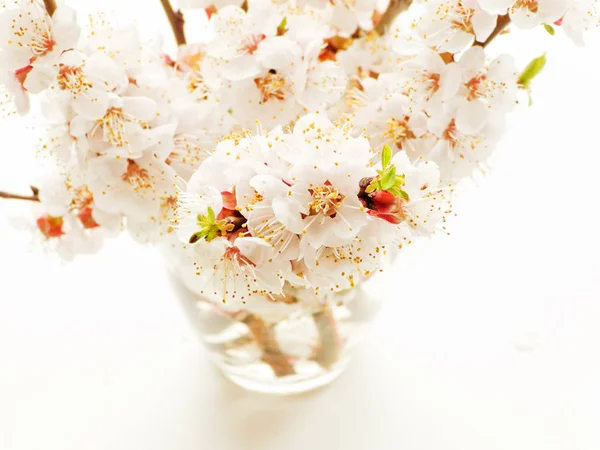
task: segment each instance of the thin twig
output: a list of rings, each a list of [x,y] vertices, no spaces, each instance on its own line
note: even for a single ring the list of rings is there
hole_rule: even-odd
[[[504,32],[504,31],[508,26],[511,22],[509,15],[503,15],[498,17],[497,23],[495,28],[487,39],[482,43],[476,43],[484,48],[488,45],[499,35]]]
[[[412,3],[412,0],[390,0],[389,6],[382,16],[380,20],[375,27],[375,29],[379,35],[383,35],[399,14],[409,8]]]
[[[44,4],[47,11],[50,16],[52,16],[54,13],[57,7],[56,1],[54,0],[44,0]]]
[[[277,342],[271,328],[259,317],[252,314],[248,314],[240,320],[247,326],[257,345],[261,349],[262,353],[261,360],[271,367],[277,378],[296,374],[295,370],[288,358],[282,351]]]
[[[22,195],[9,193],[9,192],[0,191],[0,198],[6,199],[25,200],[25,201],[40,202],[39,196],[36,193],[36,188],[32,187],[33,195],[29,196]]]
[[[180,10],[176,11],[173,8],[169,0],[160,0],[166,15],[169,21],[176,41],[178,46],[186,45],[186,40],[184,30],[184,23],[185,23],[183,15]]]

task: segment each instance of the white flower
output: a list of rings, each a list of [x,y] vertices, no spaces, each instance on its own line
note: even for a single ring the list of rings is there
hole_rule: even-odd
[[[88,151],[97,154],[134,159],[140,157],[143,151],[154,145],[168,140],[171,144],[174,126],[167,125],[150,129],[150,123],[157,117],[158,107],[154,101],[146,97],[120,97],[109,95],[107,108],[102,118],[91,120],[81,116],[76,116],[71,122],[70,126],[71,134],[78,139],[80,146],[87,147]]]
[[[512,22],[518,27],[528,29],[546,23],[552,23],[560,19],[566,11],[568,0],[517,0],[513,6],[509,10],[509,14]]]
[[[273,247],[262,239],[251,237],[238,237],[232,242],[225,238],[220,237],[209,241],[199,241],[195,247],[195,259],[194,263],[200,283],[203,287],[199,293],[214,300],[238,307],[265,299],[271,299],[275,301],[274,297],[282,293],[283,285],[283,278],[280,272],[282,263],[275,264],[271,262],[273,251]]]
[[[302,91],[306,85],[306,69],[303,63],[302,50],[298,44],[282,36],[268,38],[263,41],[253,56],[256,63],[252,77],[233,82],[229,100],[233,114],[243,126],[253,126],[257,120],[264,126],[270,128],[290,121],[300,114],[301,107],[296,98]]]
[[[298,99],[299,103],[309,111],[314,112],[324,105],[328,106],[333,104],[341,98],[346,87],[348,80],[340,65],[333,61],[327,61],[321,62],[319,59],[322,45],[321,41],[312,41],[307,47],[304,54],[303,59],[305,66],[304,70],[306,73],[305,89],[300,89],[300,94]]]
[[[380,149],[385,143],[396,149],[413,152],[423,144],[423,137],[427,132],[427,116],[422,112],[411,112],[409,98],[400,92],[382,96],[377,102],[369,103],[363,108],[357,112],[357,117],[355,121],[357,129],[364,129],[372,146]]]
[[[399,152],[393,157],[392,162],[396,167],[397,173],[404,175],[404,184],[401,189],[408,195],[409,200],[402,202],[402,214],[404,218],[402,225],[408,226],[413,235],[422,236],[428,236],[434,233],[450,212],[450,195],[451,191],[440,187],[440,172],[438,167],[433,161],[420,161],[413,165],[410,161],[406,152]]]
[[[512,110],[515,106],[518,88],[517,84],[518,74],[514,61],[511,57],[506,55],[496,58],[485,68],[485,51],[479,46],[475,46],[466,51],[461,57],[459,64],[462,70],[463,84],[460,91],[461,97],[457,97],[458,109],[456,113],[456,125],[461,132],[471,134],[479,132],[490,118],[497,118],[498,113],[502,115]]]
[[[159,152],[148,151],[141,158],[135,159],[97,157],[89,161],[86,174],[88,181],[88,186],[94,197],[95,204],[99,209],[108,213],[121,213],[134,222],[145,222],[149,221],[160,226],[169,226],[172,219],[170,215],[176,208],[176,195],[179,184],[175,173],[172,168],[165,163]]]
[[[487,13],[481,9],[475,0],[436,0],[426,3],[425,13],[418,22],[418,32],[426,43],[441,52],[457,53],[472,45],[474,41],[483,42],[487,39],[496,26],[497,16]]]
[[[561,27],[570,38],[578,45],[583,45],[583,33],[588,30],[599,26],[600,22],[600,12],[597,0],[571,0],[570,4],[562,19],[559,22]]]
[[[432,141],[425,152],[421,155],[417,155],[433,161],[438,164],[441,172],[441,179],[447,183],[453,183],[463,178],[471,176],[476,169],[485,170],[485,165],[501,133],[504,123],[501,115],[497,115],[492,119],[487,121],[483,128],[473,133],[464,132],[457,126],[456,109],[448,108],[442,116],[429,122],[429,128],[436,137],[431,137]]]
[[[73,48],[78,42],[80,30],[76,22],[75,12],[70,8],[63,6],[57,8],[52,18],[48,15],[42,2],[38,0],[20,0],[17,8],[9,8],[0,13],[0,68],[20,73],[19,79],[24,88],[33,93],[37,93],[49,86],[54,70],[53,65],[63,51]]]
[[[124,71],[120,69],[114,61],[103,53],[97,52],[89,57],[77,51],[68,51],[62,54],[58,62],[58,70],[54,89],[68,92],[72,98],[72,107],[76,114],[89,121],[99,120],[105,116],[110,104],[110,95],[121,92],[128,84],[127,76]]]
[[[400,65],[400,87],[412,102],[411,111],[416,111],[426,110],[433,115],[439,114],[442,103],[453,98],[458,90],[460,82],[460,70],[457,64],[453,62],[446,64],[438,53],[425,50],[413,59]]]
[[[528,29],[544,23],[549,24],[554,22],[560,19],[566,11],[569,0],[477,0],[483,9],[491,14],[509,14],[512,22],[518,27]]]
[[[221,59],[223,63],[221,70],[224,77],[231,80],[239,80],[256,76],[260,71],[260,65],[256,54],[262,43],[267,37],[275,35],[278,22],[272,20],[268,11],[251,9],[248,13],[236,6],[226,6],[213,15],[210,22],[214,29],[215,36],[209,43],[208,51],[212,55]],[[253,6],[259,4],[254,2]]]
[[[353,288],[366,277],[374,273],[380,267],[381,262],[387,251],[386,246],[379,243],[375,237],[362,234],[366,237],[357,237],[347,244],[336,247],[322,247],[318,250],[309,246],[304,249],[303,253],[306,272],[304,276],[317,295],[340,291]]]

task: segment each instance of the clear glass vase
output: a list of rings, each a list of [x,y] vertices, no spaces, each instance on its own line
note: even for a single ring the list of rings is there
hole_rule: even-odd
[[[248,390],[265,393],[282,395],[306,392],[328,384],[341,374],[346,367],[353,347],[359,342],[378,311],[381,302],[360,285],[354,289],[317,299],[307,290],[286,286],[285,301],[267,314],[241,309],[232,309],[197,294],[193,277],[182,260],[174,257],[172,250],[167,259],[167,266],[175,292],[182,304],[190,322],[204,343],[211,358],[230,380]]]

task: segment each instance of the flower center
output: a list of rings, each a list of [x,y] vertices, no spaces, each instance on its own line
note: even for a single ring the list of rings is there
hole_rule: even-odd
[[[284,100],[288,91],[285,78],[274,70],[270,70],[265,77],[255,79],[254,81],[262,96],[261,103],[265,103],[270,100],[273,99],[280,101]]]
[[[242,254],[238,247],[233,246],[226,249],[224,255],[224,260],[229,261],[236,262],[240,266],[244,266],[246,265],[252,267],[256,267],[256,264]]]
[[[538,4],[538,0],[517,0],[515,4],[513,6],[514,9],[527,9],[533,13],[537,13],[539,8]]]
[[[329,181],[327,181],[321,186],[316,186],[310,189],[309,190],[313,200],[309,205],[310,215],[322,214],[328,217],[332,218],[336,216],[337,210],[341,205],[344,199],[344,195],[340,193],[333,187]]]
[[[416,137],[414,133],[410,129],[408,123],[408,117],[405,117],[401,120],[391,118],[386,121],[387,129],[383,134],[384,138],[386,138],[394,141],[399,149],[401,149],[403,141],[407,139],[415,139]]]
[[[125,172],[122,176],[122,180],[132,186],[135,191],[146,189],[151,189],[153,186],[152,180],[147,170],[139,166],[134,160],[128,159],[128,164],[127,168]]]
[[[463,150],[475,150],[476,147],[482,143],[481,139],[476,136],[463,134],[458,130],[454,118],[443,133],[443,138],[447,143],[451,150],[458,150],[458,158],[465,159],[465,154],[463,154]],[[454,153],[450,156],[454,158]]]
[[[73,67],[61,64],[59,66],[59,72],[57,78],[58,84],[61,90],[65,90],[69,91],[75,96],[85,92],[93,86],[84,75],[81,67]]]
[[[481,74],[475,77],[470,80],[466,83],[466,86],[469,91],[468,99],[470,101],[482,96],[481,87],[482,89],[482,84],[486,79],[486,75]]]
[[[93,202],[93,195],[88,189],[87,185],[83,185],[78,187],[73,190],[73,198],[71,202],[71,207],[74,209],[83,209],[90,206]]]
[[[196,96],[196,100],[201,101],[207,100],[209,95],[210,91],[204,80],[204,77],[199,70],[195,69],[188,74],[187,80],[188,78],[187,89],[188,91]]]
[[[460,1],[457,6],[453,11],[452,26],[453,28],[464,32],[470,34],[475,34],[472,23],[472,19],[475,11],[473,9],[465,7]]]
[[[261,33],[261,34],[252,35],[245,39],[239,51],[241,53],[247,53],[252,54],[258,49],[258,45],[265,39],[266,39],[266,35]]]
[[[38,57],[44,56],[51,52],[56,44],[51,35],[49,31],[40,32],[34,33],[30,46],[30,48],[34,54]]]

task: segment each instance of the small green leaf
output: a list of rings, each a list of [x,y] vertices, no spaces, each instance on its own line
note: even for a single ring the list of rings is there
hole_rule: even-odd
[[[543,26],[547,33],[551,35],[552,36],[554,36],[555,32],[554,28],[551,25],[547,24],[543,24]]]
[[[392,187],[395,186],[396,182],[396,170],[395,166],[391,165],[386,171],[380,182],[381,184],[381,190],[387,190]]]
[[[539,57],[533,59],[527,66],[523,71],[519,77],[518,82],[519,86],[524,89],[528,89],[532,80],[541,72],[544,67],[546,63],[546,54],[544,54]]]
[[[287,31],[287,16],[284,16],[277,28],[277,35],[280,36],[284,35]]]
[[[385,170],[390,163],[392,158],[392,152],[389,146],[388,145],[384,145],[382,153],[382,168]]]
[[[208,217],[211,222],[214,222],[216,219],[215,213],[212,207],[208,207],[207,211],[208,213]]]

